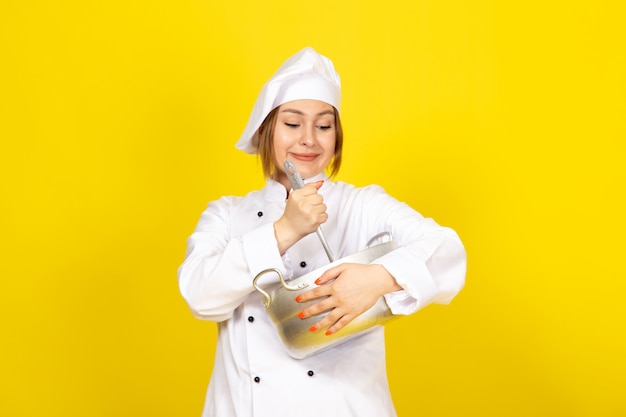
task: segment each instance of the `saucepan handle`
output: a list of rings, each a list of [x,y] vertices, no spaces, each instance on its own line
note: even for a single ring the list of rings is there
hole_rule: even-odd
[[[260,287],[258,284],[258,280],[264,275],[270,273],[274,273],[278,275],[280,281],[282,286],[287,290],[292,291],[297,291],[304,288],[308,286],[308,284],[304,282],[297,285],[291,286],[287,284],[282,273],[279,269],[275,268],[270,268],[264,270],[257,274],[253,280],[253,285],[255,289],[263,295],[264,299],[263,303],[265,308],[269,308],[271,304],[272,300],[271,295]]]
[[[370,248],[376,241],[380,239],[384,239],[382,243],[384,243],[388,242],[392,240],[392,235],[389,231],[386,231],[379,233],[372,237],[368,242],[366,246],[366,248]]]

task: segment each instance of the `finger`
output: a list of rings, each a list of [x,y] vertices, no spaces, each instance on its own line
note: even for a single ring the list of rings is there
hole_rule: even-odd
[[[337,278],[346,268],[346,264],[341,264],[325,271],[319,278],[314,281],[318,285],[322,285],[332,280]]]
[[[318,194],[317,193],[317,192],[321,187],[323,184],[323,179],[322,181],[318,181],[313,183],[309,183],[304,186],[304,187],[300,189],[303,190],[304,195]]]
[[[304,319],[332,311],[336,306],[333,301],[330,297],[326,297],[303,309],[298,315],[299,318]],[[329,325],[333,323],[328,323]]]
[[[308,329],[309,331],[314,332],[329,328],[339,321],[343,315],[338,309],[333,309],[324,317]]]
[[[354,318],[353,316],[347,315],[343,315],[343,316],[328,328],[325,333],[326,336],[329,336],[338,332],[349,324]]]
[[[295,297],[296,302],[306,302],[310,301],[330,295],[330,289],[325,287],[316,287],[312,289],[304,292]]]
[[[315,186],[316,190],[319,190],[322,186],[324,182],[324,180],[319,180],[312,184]]]
[[[311,194],[313,195],[306,196],[303,202],[319,211],[326,211],[326,206],[321,195],[317,194]]]
[[[316,190],[312,187],[306,187],[306,186],[300,189],[291,190],[288,196],[288,200],[294,201],[296,202],[304,200],[307,196],[311,195],[316,193]]]

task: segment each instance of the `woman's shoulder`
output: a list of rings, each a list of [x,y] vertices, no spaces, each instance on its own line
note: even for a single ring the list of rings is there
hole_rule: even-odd
[[[403,203],[393,196],[388,193],[380,184],[371,184],[359,186],[353,184],[342,182],[336,182],[335,202],[344,207],[359,207],[360,210],[369,211],[378,211],[388,209]]]
[[[226,206],[231,207],[235,207],[239,206],[244,205],[248,202],[252,201],[256,201],[260,198],[262,198],[262,190],[255,190],[251,191],[244,195],[225,195],[220,197],[216,200],[211,201],[208,205]]]
[[[276,200],[285,199],[285,192],[284,187],[276,183],[269,182],[263,188],[250,191],[243,195],[225,195],[209,203],[210,206],[216,206],[232,208],[236,208],[245,207],[249,205],[258,205],[259,201],[270,200]]]
[[[380,195],[387,195],[383,187],[379,185],[375,184],[361,185],[361,186],[341,181],[337,181],[335,184],[335,190],[342,194],[353,197],[364,197]]]

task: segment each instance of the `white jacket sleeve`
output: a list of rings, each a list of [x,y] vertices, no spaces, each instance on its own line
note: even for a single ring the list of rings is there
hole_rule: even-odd
[[[230,318],[233,312],[254,289],[252,282],[255,276],[264,269],[273,268],[285,269],[276,244],[273,223],[263,224],[240,236],[231,236],[231,219],[233,198],[223,198],[210,204],[202,214],[194,232],[188,239],[185,259],[178,271],[178,279],[180,291],[195,317],[202,319],[216,321],[222,321]]]
[[[432,303],[448,304],[464,286],[466,269],[466,253],[459,237],[452,229],[438,225],[434,220],[424,217],[406,204],[398,201],[384,192],[379,186],[369,187],[371,202],[363,206],[376,210],[368,215],[376,219],[375,230],[389,231],[400,248],[385,255],[373,262],[384,266],[404,290],[385,295],[386,301],[394,314],[410,314]]]

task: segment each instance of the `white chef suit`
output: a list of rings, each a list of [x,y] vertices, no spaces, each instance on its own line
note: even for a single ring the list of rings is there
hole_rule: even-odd
[[[288,280],[330,263],[315,232],[300,240],[281,257],[277,247],[273,224],[283,214],[286,203],[286,189],[279,183],[269,179],[266,186],[243,197],[224,197],[209,204],[189,240],[185,261],[179,269],[179,287],[195,317],[218,322],[218,339],[214,366],[202,417],[387,417],[396,416],[387,383],[383,326],[377,326],[342,344],[304,359],[294,359],[286,353],[275,328],[263,306],[261,296],[252,285],[253,277],[266,268],[279,268]],[[448,303],[465,284],[465,251],[456,233],[423,217],[407,205],[392,198],[377,186],[358,188],[342,182],[331,182],[324,173],[306,181],[326,180],[319,191],[327,205],[328,221],[322,225],[328,244],[338,259],[363,250],[370,239],[381,232],[389,232],[400,247],[372,262],[384,266],[404,289],[384,296],[393,314],[408,315],[431,303]],[[272,284],[272,273],[262,283]]]

